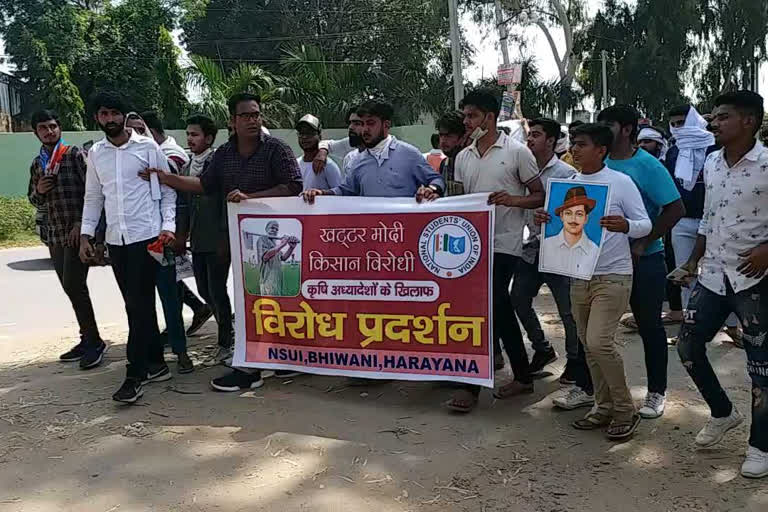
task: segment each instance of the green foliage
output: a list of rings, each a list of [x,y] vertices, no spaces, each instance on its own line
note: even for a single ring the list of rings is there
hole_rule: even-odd
[[[295,115],[294,108],[281,98],[288,95],[288,89],[284,84],[282,79],[256,65],[242,63],[229,70],[225,70],[214,60],[201,56],[191,55],[192,66],[186,69],[187,80],[190,86],[199,90],[202,96],[200,103],[194,106],[196,111],[206,114],[216,121],[219,126],[225,126],[229,119],[227,104],[229,97],[237,93],[244,92],[260,95],[267,124],[292,125]]]
[[[21,233],[28,232],[34,232],[36,208],[30,204],[27,198],[14,198],[0,197],[0,241],[9,239]]]
[[[617,0],[607,0],[604,6],[597,14],[590,28],[580,42],[580,49],[588,60],[579,77],[580,83],[584,90],[593,94],[598,105],[602,99],[601,51],[605,50],[608,54],[608,81],[609,95],[617,103],[625,103],[633,105],[652,118],[661,119],[670,107],[687,101],[683,94],[686,67],[696,48],[688,35],[699,29],[696,0],[639,0],[634,8]]]
[[[189,52],[215,60],[228,72],[244,62],[251,62],[275,74],[290,78],[288,86],[307,85],[307,91],[293,89],[299,111],[318,108],[325,113],[339,105],[356,102],[358,96],[386,98],[396,106],[396,122],[411,123],[425,110],[439,112],[450,106],[451,90],[450,59],[444,59],[448,45],[447,3],[443,0],[310,0],[209,0],[202,15],[197,7],[183,22],[185,46]],[[324,120],[328,126],[338,126],[338,115]],[[340,93],[347,84],[356,87],[346,91],[346,101]]]
[[[186,111],[182,73],[177,62],[178,50],[173,44],[168,31],[174,27],[174,7],[179,0],[132,0],[128,2],[110,2],[99,0],[82,0],[75,2],[59,0],[0,0],[0,33],[6,42],[6,50],[16,68],[15,74],[25,83],[26,113],[57,101],[57,108],[64,108],[75,127],[77,119],[71,109],[79,107],[81,119],[86,115],[83,106],[78,104],[76,97],[87,100],[99,89],[110,88],[124,94],[137,109],[155,109],[165,111],[171,127],[178,126]],[[70,83],[80,91],[75,95]],[[61,89],[50,93],[52,85]],[[64,69],[70,76],[66,81]]]
[[[63,130],[84,130],[85,128],[83,123],[82,114],[84,110],[84,104],[77,87],[71,80],[69,71],[65,63],[58,63],[54,71],[53,78],[48,84],[47,97],[47,102],[59,115]]]

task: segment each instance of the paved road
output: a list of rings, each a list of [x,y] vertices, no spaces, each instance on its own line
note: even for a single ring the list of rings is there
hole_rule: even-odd
[[[60,286],[48,255],[47,249],[42,247],[0,250],[0,283],[3,298],[0,310],[0,347],[12,340],[26,340],[43,336],[60,337],[76,337],[77,325],[67,298]],[[127,327],[124,304],[110,267],[93,268],[89,276],[89,286],[99,325],[105,328],[116,327]],[[189,320],[193,313],[186,307],[183,315]],[[187,279],[187,284],[195,290],[194,279]],[[162,326],[162,311],[158,308],[158,317]],[[160,308],[159,298],[156,303]]]

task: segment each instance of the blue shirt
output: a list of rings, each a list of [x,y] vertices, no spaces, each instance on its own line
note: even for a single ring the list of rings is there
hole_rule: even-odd
[[[350,167],[343,183],[331,190],[337,195],[375,197],[414,197],[420,186],[433,184],[445,191],[445,183],[441,175],[428,164],[419,150],[411,145],[391,137],[387,147],[371,149],[362,152]]]
[[[660,161],[642,149],[638,149],[631,158],[624,160],[615,160],[608,158],[605,162],[606,166],[629,176],[637,186],[641,194],[643,202],[649,217],[654,224],[663,207],[681,198],[676,186],[668,171]],[[650,243],[645,254],[654,254],[665,249],[661,238]]]

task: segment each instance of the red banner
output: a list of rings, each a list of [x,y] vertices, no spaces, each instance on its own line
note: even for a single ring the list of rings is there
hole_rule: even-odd
[[[298,370],[302,372],[372,378],[418,380],[450,380],[493,387],[490,288],[493,229],[493,210],[484,194],[418,204],[412,199],[320,197],[315,205],[306,205],[299,197],[229,204],[229,223],[236,301],[236,333],[235,366]]]

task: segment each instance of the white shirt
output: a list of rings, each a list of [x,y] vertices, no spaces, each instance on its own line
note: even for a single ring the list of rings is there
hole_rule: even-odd
[[[751,288],[764,278],[748,278],[736,270],[742,261],[738,254],[768,242],[768,149],[758,140],[754,146],[739,162],[729,168],[722,150],[711,153],[704,166],[704,180],[706,184],[706,191],[703,217],[699,226],[699,234],[706,237],[706,249],[700,264],[699,282],[709,290],[720,295],[726,295],[726,277],[736,293]]]
[[[591,279],[593,270],[595,266],[600,252],[599,248],[589,237],[586,232],[582,232],[580,240],[573,246],[569,246],[565,238],[565,229],[562,229],[557,235],[546,238],[541,242],[542,248],[542,257],[540,261],[540,270],[544,272],[550,272],[582,279]],[[592,213],[600,215],[597,211]]]
[[[342,183],[341,173],[337,165],[332,161],[327,161],[324,169],[321,173],[316,174],[313,169],[313,162],[306,162],[303,155],[297,158],[297,160],[302,175],[303,185],[303,190],[314,189],[328,190],[332,188],[337,187]]]
[[[605,167],[599,172],[592,174],[576,174],[571,179],[576,182],[593,183],[605,183],[611,185],[608,211],[607,216],[618,215],[628,220],[629,228],[628,233],[615,232],[607,231],[602,241],[600,253],[593,275],[603,275],[610,274],[633,275],[633,264],[631,256],[629,239],[642,238],[651,232],[652,224],[645,209],[640,192],[630,177],[617,171]],[[593,211],[592,214],[601,215],[601,212]]]
[[[102,207],[107,215],[106,243],[113,245],[125,245],[150,239],[158,236],[161,230],[175,231],[176,192],[165,185],[160,185],[161,199],[157,201],[152,199],[150,182],[142,180],[137,173],[151,166],[169,172],[168,164],[165,156],[153,139],[139,135],[133,130],[129,140],[120,147],[114,146],[106,137],[94,144],[88,154],[84,206],[82,219],[81,234],[93,236],[100,219]]]
[[[526,210],[526,229],[524,229],[524,237],[522,257],[528,263],[533,264],[539,252],[539,234],[541,230],[540,226],[536,226],[534,219],[534,210]],[[575,168],[563,161],[555,155],[549,161],[540,171],[539,178],[546,194],[549,180],[553,178],[558,179],[564,179],[572,177],[576,172]]]
[[[463,184],[465,194],[504,191],[516,196],[525,196],[527,191],[526,185],[538,177],[539,171],[535,158],[527,147],[512,139],[503,132],[499,132],[496,142],[481,156],[476,146],[476,141],[470,146],[461,151],[456,158],[454,180]],[[521,257],[523,232],[526,219],[525,209],[496,206],[495,224],[494,251]]]

